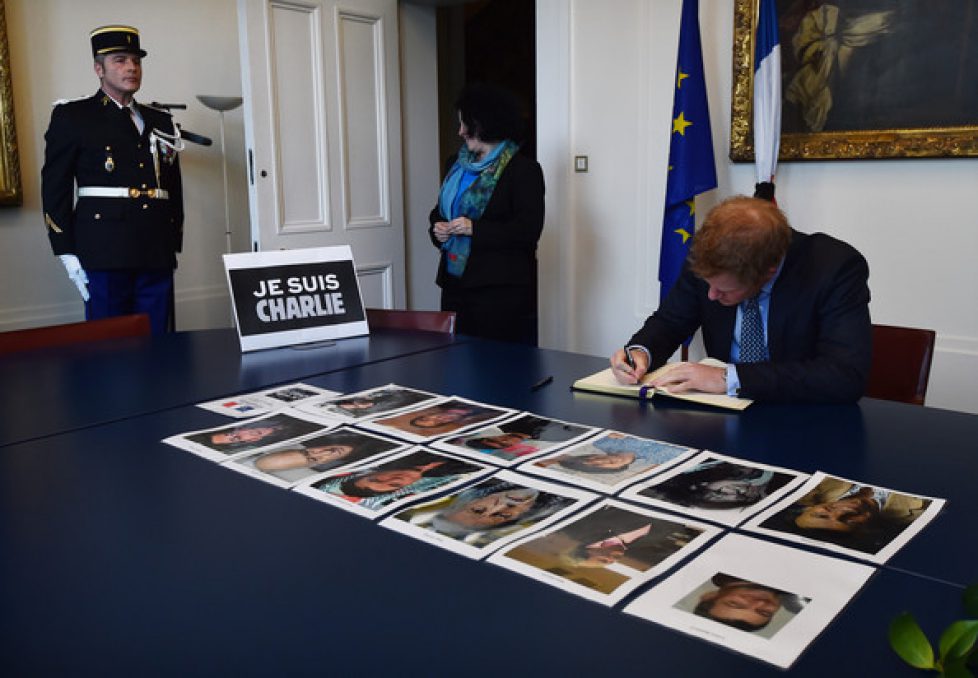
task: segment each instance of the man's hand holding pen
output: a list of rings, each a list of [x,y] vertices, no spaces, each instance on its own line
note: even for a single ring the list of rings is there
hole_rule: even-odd
[[[641,350],[633,350],[629,351],[624,348],[617,351],[611,358],[611,364],[613,372],[616,378],[620,383],[629,384],[637,384],[647,371],[649,366],[647,354]]]

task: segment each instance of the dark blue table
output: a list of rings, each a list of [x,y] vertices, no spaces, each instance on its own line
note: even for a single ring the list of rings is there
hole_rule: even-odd
[[[445,333],[376,331],[372,335],[338,340],[333,345],[272,349],[241,354],[235,330],[226,329],[77,344],[72,346],[17,353],[0,357],[0,413],[0,446],[163,409],[235,395],[295,381],[314,375],[450,345],[459,339]]]
[[[494,566],[470,560],[379,527],[362,518],[227,470],[158,441],[169,435],[229,421],[188,404],[0,447],[0,667],[7,675],[444,675],[759,676],[783,674],[769,665],[587,601]],[[644,405],[634,401],[570,392],[570,381],[604,366],[603,359],[474,340],[303,379],[320,386],[348,391],[394,382],[808,470],[819,469],[951,499],[949,509],[893,561],[879,572],[793,666],[792,676],[914,676],[887,648],[888,621],[904,610],[912,610],[932,637],[960,613],[961,588],[933,578],[962,581],[976,562],[972,540],[947,541],[956,530],[976,533],[975,499],[965,496],[977,464],[963,452],[978,429],[978,418],[869,400],[850,407],[754,407],[739,415],[685,405]],[[939,440],[919,466],[920,445],[936,436]],[[548,374],[555,383],[533,393],[528,387]],[[267,376],[285,382],[271,365]]]

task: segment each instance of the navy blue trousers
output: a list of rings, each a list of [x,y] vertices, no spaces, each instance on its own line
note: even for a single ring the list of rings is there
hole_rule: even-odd
[[[140,313],[149,314],[153,334],[161,334],[173,330],[174,319],[173,271],[168,269],[153,270],[122,269],[88,271],[90,300],[85,304],[86,320]]]

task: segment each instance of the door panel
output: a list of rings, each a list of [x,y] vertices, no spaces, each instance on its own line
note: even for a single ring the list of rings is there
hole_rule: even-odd
[[[251,172],[249,189],[253,243],[256,249],[288,249],[344,244],[352,247],[362,285],[376,286],[378,261],[385,270],[382,296],[385,307],[404,305],[404,254],[396,0],[357,0],[352,9],[334,0],[238,0],[239,29],[242,54],[245,127]]]

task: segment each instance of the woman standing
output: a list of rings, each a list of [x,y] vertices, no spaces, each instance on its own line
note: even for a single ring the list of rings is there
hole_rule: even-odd
[[[429,231],[433,244],[442,251],[436,283],[442,288],[441,310],[456,311],[458,333],[537,345],[537,273],[536,248],[544,222],[544,182],[541,168],[535,161],[517,153],[522,124],[517,104],[511,94],[492,86],[472,84],[464,88],[456,103],[460,122],[459,135],[464,141],[446,174],[436,207],[431,211]]]

